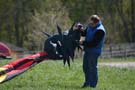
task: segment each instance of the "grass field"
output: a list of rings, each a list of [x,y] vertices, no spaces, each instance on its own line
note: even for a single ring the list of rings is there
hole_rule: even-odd
[[[63,63],[60,61],[45,61],[39,64],[27,71],[21,75],[9,81],[2,84],[0,84],[0,90],[135,90],[135,69],[121,68],[107,67],[103,66],[99,66],[99,81],[97,87],[93,89],[89,88],[82,89],[80,88],[82,85],[84,80],[84,76],[82,70],[82,61],[80,60],[75,60],[75,62],[70,64],[72,65],[70,69],[66,66],[67,67],[63,67]],[[134,61],[135,59],[135,58],[126,58],[126,60],[117,59],[117,61]],[[99,61],[102,62],[116,61],[116,59],[103,59]],[[0,61],[0,66],[1,66],[9,62],[9,61],[4,60],[6,61]]]

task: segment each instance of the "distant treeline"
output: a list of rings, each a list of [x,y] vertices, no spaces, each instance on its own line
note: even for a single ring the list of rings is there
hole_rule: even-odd
[[[44,31],[49,33],[52,34],[56,33],[56,25],[59,24],[63,30],[63,31],[69,29],[69,28],[73,22],[78,22],[78,21],[84,24],[85,28],[88,23],[88,19],[90,15],[94,14],[98,14],[101,18],[104,25],[107,31],[107,34],[105,43],[108,44],[112,44],[130,42],[135,42],[135,0],[0,0],[0,41],[4,41],[15,44],[18,46],[23,47],[30,50],[41,50],[43,47],[43,43],[46,38],[41,31]]]

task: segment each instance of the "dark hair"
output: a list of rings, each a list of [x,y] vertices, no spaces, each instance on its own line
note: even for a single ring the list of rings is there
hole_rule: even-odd
[[[95,23],[99,22],[100,21],[100,17],[96,15],[92,15],[91,17],[90,15],[90,20],[91,20]]]

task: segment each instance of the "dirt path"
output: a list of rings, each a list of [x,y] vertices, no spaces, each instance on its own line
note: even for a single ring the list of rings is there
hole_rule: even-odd
[[[119,67],[120,68],[135,68],[135,62],[107,62],[103,63],[99,63],[99,65],[104,66]]]

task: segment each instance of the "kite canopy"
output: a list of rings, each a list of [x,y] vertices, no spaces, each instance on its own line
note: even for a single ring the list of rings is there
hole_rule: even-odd
[[[7,47],[4,43],[0,42],[0,57],[6,58],[6,57],[11,55],[11,51],[9,47],[8,49],[8,45]]]
[[[75,55],[74,52],[75,54],[75,49],[78,48],[82,49],[81,48],[79,44],[80,36],[81,31],[77,30],[74,30],[73,28],[75,24],[74,22],[71,27],[68,31],[62,32],[62,30],[58,24],[57,26],[58,34],[50,35],[44,32],[44,34],[48,36],[47,40],[45,41],[44,48],[44,52],[45,50],[48,54],[48,58],[51,59],[55,60],[59,60],[63,59],[64,64],[64,66],[66,62],[70,68],[70,59],[72,59],[73,60]]]
[[[78,30],[73,30],[75,23],[73,23],[71,27],[68,31],[64,32],[62,32],[61,28],[57,25],[58,34],[50,35],[45,32],[42,32],[48,37],[44,44],[44,51],[39,53],[35,54],[22,58],[19,59],[9,63],[10,64],[3,65],[5,66],[0,67],[0,83],[6,82],[6,81],[10,80],[26,71],[37,64],[45,60],[51,59],[56,60],[63,60],[64,66],[67,63],[70,68],[70,59],[72,59],[73,61],[74,57],[75,50],[76,48],[81,49],[83,49],[80,46],[78,41],[80,40],[80,33],[82,33]],[[10,49],[4,44],[0,42],[0,55],[5,56],[5,58],[7,58],[6,56],[10,56]]]

